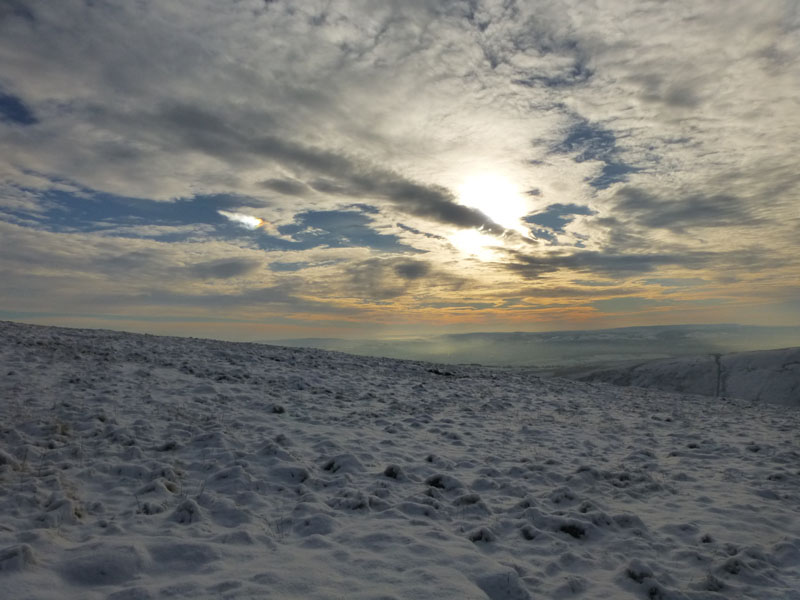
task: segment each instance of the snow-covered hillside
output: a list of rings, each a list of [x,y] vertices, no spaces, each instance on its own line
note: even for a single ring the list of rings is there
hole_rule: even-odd
[[[668,391],[719,397],[728,396],[748,400],[754,400],[800,407],[800,348],[787,349],[667,359],[647,362],[642,364],[598,370],[577,377],[584,381],[603,382],[618,385],[652,388]]]
[[[0,597],[12,599],[288,598],[407,599],[639,598],[644,599],[800,599],[800,416],[784,407],[541,378],[526,371],[442,366],[277,347],[0,323]]]

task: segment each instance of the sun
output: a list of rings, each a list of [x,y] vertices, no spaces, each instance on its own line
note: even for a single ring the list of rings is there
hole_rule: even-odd
[[[467,177],[457,189],[459,202],[464,205],[479,210],[495,222],[505,228],[514,230],[526,235],[525,229],[522,225],[521,220],[529,211],[528,203],[512,180],[502,175],[493,173],[482,173]]]
[[[523,226],[522,218],[531,211],[528,202],[511,179],[497,173],[483,173],[469,176],[457,188],[459,203],[478,210],[505,229],[517,231],[524,236],[528,236],[530,232]],[[504,239],[475,229],[457,231],[448,238],[452,245],[465,254],[486,261],[498,258],[494,248],[504,245]]]

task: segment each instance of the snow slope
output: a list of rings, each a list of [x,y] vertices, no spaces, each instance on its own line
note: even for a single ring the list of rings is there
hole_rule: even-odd
[[[584,381],[603,382],[618,385],[634,386],[717,397],[730,396],[747,400],[755,400],[800,407],[800,348],[700,356],[652,361],[636,365],[603,369],[577,376]]]
[[[653,598],[662,599],[800,599],[800,417],[786,408],[560,380],[543,380],[524,370],[456,367],[358,357],[322,351],[0,323],[0,597],[13,599],[288,598],[406,599]]]

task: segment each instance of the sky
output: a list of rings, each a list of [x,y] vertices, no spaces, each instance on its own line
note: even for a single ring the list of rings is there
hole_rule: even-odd
[[[795,0],[744,1],[508,0],[424,1],[4,0],[0,5],[0,318],[39,323],[245,340],[323,337],[384,338],[475,331],[537,331],[687,323],[800,324],[800,3]]]

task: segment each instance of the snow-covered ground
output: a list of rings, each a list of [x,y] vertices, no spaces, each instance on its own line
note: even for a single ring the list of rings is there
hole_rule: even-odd
[[[286,598],[463,599],[586,598],[799,599],[800,595],[800,421],[795,409],[537,377],[523,370],[444,366],[277,347],[0,323],[0,597],[12,599]]]
[[[640,364],[600,369],[577,377],[581,380],[659,389],[667,391],[705,395],[715,397],[730,396],[747,400],[755,400],[793,406],[800,408],[800,347],[787,349],[675,358],[647,362]]]

